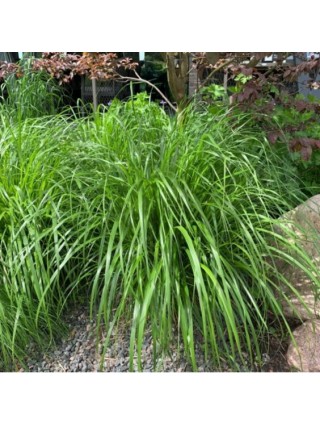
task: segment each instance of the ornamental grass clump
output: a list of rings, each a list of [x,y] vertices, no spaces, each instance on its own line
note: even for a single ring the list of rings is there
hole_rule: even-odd
[[[58,109],[62,106],[63,92],[57,81],[44,72],[36,72],[32,70],[32,60],[29,59],[20,61],[20,68],[17,77],[14,72],[6,76],[0,86],[0,103],[4,104],[6,108],[6,114],[10,114],[15,120],[23,120],[27,118],[35,118],[57,113]]]
[[[279,304],[275,297],[270,255],[282,256],[274,246],[272,226],[275,218],[299,199],[298,183],[273,153],[271,148],[250,123],[249,115],[233,116],[225,109],[214,115],[207,111],[188,110],[178,122],[141,94],[136,99],[123,103],[114,101],[110,107],[81,120],[62,115],[20,121],[13,125],[11,118],[2,118],[0,130],[0,273],[2,281],[0,291],[0,358],[7,370],[24,359],[26,343],[33,340],[44,347],[55,342],[63,330],[62,315],[81,295],[106,333],[105,350],[115,327],[124,322],[131,332],[130,346],[131,366],[137,353],[138,365],[142,369],[141,353],[145,332],[151,330],[155,349],[155,361],[162,351],[170,350],[170,343],[182,344],[193,369],[197,369],[195,354],[195,340],[200,337],[204,354],[218,370],[224,360],[236,368],[246,351],[251,363],[259,359],[261,338],[268,332],[268,315],[272,314],[285,324]]]

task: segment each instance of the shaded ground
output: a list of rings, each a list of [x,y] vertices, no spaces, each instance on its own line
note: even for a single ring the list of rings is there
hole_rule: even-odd
[[[260,372],[291,372],[290,368],[286,360],[286,353],[288,346],[288,342],[282,340],[275,336],[271,336],[269,342],[268,356],[269,356],[268,360],[262,367]]]

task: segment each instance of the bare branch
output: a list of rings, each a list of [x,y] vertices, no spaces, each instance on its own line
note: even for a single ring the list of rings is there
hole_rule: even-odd
[[[197,90],[197,92],[203,87],[204,87],[207,82],[211,79],[214,74],[228,65],[234,61],[234,58],[231,59],[223,63],[216,68],[214,68],[206,78],[199,86]]]
[[[119,75],[115,78],[119,81],[126,82],[131,82],[129,81],[146,84],[153,88],[168,104],[176,113],[177,109],[170,101],[161,91],[160,89],[149,81],[142,78],[141,78],[139,74],[134,70],[136,77],[125,76]]]

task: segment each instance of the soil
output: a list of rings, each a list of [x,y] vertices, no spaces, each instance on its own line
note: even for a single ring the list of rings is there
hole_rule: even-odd
[[[269,342],[269,347],[268,351],[269,355],[269,360],[261,367],[261,372],[292,372],[286,360],[286,354],[289,343],[287,341],[283,341],[277,337],[271,335]]]
[[[263,351],[266,351],[269,355],[269,359],[267,363],[262,366],[261,371],[264,372],[297,372],[291,369],[286,360],[286,355],[290,341],[290,337],[287,335],[285,336],[281,334],[279,328],[275,325],[273,329],[273,333],[269,336],[268,340],[263,343]],[[289,325],[291,330],[292,331],[302,323],[296,319],[287,319]]]

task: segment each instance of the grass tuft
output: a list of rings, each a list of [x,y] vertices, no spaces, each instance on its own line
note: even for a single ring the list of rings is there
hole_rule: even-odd
[[[233,115],[224,110],[216,114],[190,108],[179,122],[141,95],[125,104],[114,101],[109,109],[102,109],[86,118],[73,118],[64,114],[12,121],[10,114],[2,114],[0,129],[0,275],[2,279],[0,290],[0,358],[8,370],[18,361],[23,361],[26,344],[32,340],[45,346],[56,341],[63,330],[62,314],[81,296],[85,296],[93,314],[97,314],[99,325],[105,328],[107,335],[105,349],[110,340],[112,330],[124,320],[131,329],[130,355],[132,369],[134,356],[138,355],[138,366],[142,368],[141,350],[146,329],[151,329],[154,341],[160,348],[159,353],[169,350],[177,332],[191,365],[196,371],[195,340],[201,338],[204,354],[219,369],[222,362],[229,362],[235,369],[246,351],[252,364],[260,357],[261,338],[268,333],[268,315],[273,314],[285,327],[286,323],[274,292],[274,276],[281,279],[269,258],[275,254],[281,257],[281,251],[275,250],[273,225],[276,218],[302,200],[297,179],[286,171],[285,167],[245,114]],[[300,267],[312,266],[304,258]],[[286,254],[286,261],[300,262]]]

